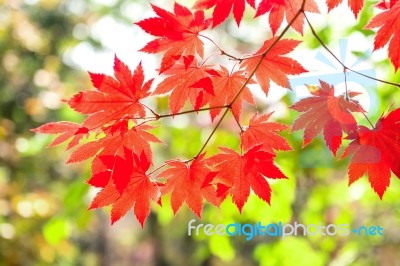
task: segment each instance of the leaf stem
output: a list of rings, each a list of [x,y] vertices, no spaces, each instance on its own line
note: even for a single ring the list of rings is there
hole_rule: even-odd
[[[373,129],[375,129],[375,127],[372,123],[368,116],[367,115],[364,111],[364,109],[363,111],[360,107],[360,111],[366,119]]]
[[[217,52],[215,52],[211,54],[205,59],[203,61],[200,65],[201,66],[203,66],[211,57],[220,54]]]
[[[157,171],[161,169],[167,165],[169,165],[167,164],[171,161],[168,161],[164,163],[158,167],[154,169],[150,172],[147,174],[149,176],[156,172]]]
[[[345,66],[343,70],[344,75],[345,85],[345,97],[346,101],[350,101],[348,90],[347,79],[347,69]],[[360,111],[367,120],[372,127],[372,128],[376,129],[375,128],[361,106],[357,104],[356,106],[357,106]]]
[[[351,100],[349,98],[348,88],[347,81],[347,74],[346,70],[348,69],[344,68],[343,71],[344,75],[345,87],[345,100],[347,101]]]
[[[202,37],[208,40],[215,45],[218,50],[219,50],[221,55],[224,55],[234,60],[241,61],[242,61],[241,59],[226,52],[213,40],[209,37],[201,34],[198,34],[199,37]]]
[[[240,123],[240,122],[236,116],[232,113],[233,116],[238,126],[239,126],[240,132],[244,132],[243,128]]]

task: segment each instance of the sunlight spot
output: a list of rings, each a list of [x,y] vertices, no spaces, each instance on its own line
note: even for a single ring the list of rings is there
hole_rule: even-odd
[[[39,198],[37,199],[35,199],[33,203],[33,208],[37,214],[41,216],[45,216],[49,213],[50,207],[47,201],[43,199]]]
[[[16,141],[15,146],[18,151],[22,153],[27,151],[29,148],[29,144],[28,140],[27,140],[24,138],[18,138]]]
[[[0,225],[0,236],[6,239],[12,239],[15,235],[15,230],[14,226],[8,223],[3,223],[1,224]]]
[[[360,183],[353,183],[349,188],[349,192],[350,198],[354,201],[361,199],[364,194],[366,190],[366,188],[364,184]]]
[[[22,216],[26,218],[31,217],[33,215],[33,211],[31,202],[27,201],[19,201],[17,205],[17,212]]]

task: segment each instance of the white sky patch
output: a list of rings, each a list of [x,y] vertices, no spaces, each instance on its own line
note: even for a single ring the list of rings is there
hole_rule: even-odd
[[[118,0],[91,0],[91,2],[98,4],[100,4],[111,7],[115,5],[116,4]]]

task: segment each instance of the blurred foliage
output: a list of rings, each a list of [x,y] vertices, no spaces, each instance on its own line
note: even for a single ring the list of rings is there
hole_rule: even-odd
[[[46,121],[65,120],[72,120],[76,119],[70,111],[62,113],[61,97],[76,90],[77,84],[87,84],[87,79],[83,72],[68,67],[62,60],[64,52],[80,42],[73,37],[73,31],[79,23],[87,24],[96,17],[91,13],[76,13],[73,8],[79,1],[64,2],[56,1],[29,1],[7,0],[0,3],[0,129],[0,265],[44,265],[48,264],[69,265],[85,265],[92,260],[92,265],[99,262],[97,244],[90,235],[83,232],[88,232],[91,213],[87,212],[87,187],[79,176],[84,174],[87,167],[83,165],[68,167],[63,162],[65,157],[61,149],[45,149],[48,142],[48,137],[31,134],[30,129]]]
[[[69,120],[78,121],[82,119],[66,107],[59,99],[90,86],[88,76],[67,58],[68,51],[83,41],[89,44],[95,50],[102,50],[102,44],[89,30],[105,14],[126,25],[131,25],[133,18],[129,18],[121,12],[131,3],[148,6],[147,1],[121,1],[70,0],[0,0],[0,265],[263,265],[329,265],[333,266],[354,265],[400,265],[400,208],[398,202],[399,180],[394,180],[381,203],[364,178],[347,188],[346,162],[335,160],[319,139],[301,151],[301,133],[286,134],[295,151],[278,154],[277,162],[290,179],[272,183],[273,193],[271,207],[252,195],[240,215],[228,198],[219,209],[206,204],[201,223],[279,223],[347,223],[353,227],[379,225],[384,228],[384,237],[350,235],[345,237],[297,236],[284,239],[257,236],[249,242],[242,237],[187,235],[187,223],[196,217],[184,206],[174,218],[167,198],[163,198],[163,207],[155,205],[143,231],[130,214],[111,228],[106,210],[87,211],[87,206],[96,191],[89,191],[84,182],[90,175],[87,164],[64,165],[66,154],[62,148],[45,149],[51,138],[31,133],[30,129],[49,121]],[[168,158],[187,158],[194,155],[211,131],[204,115],[161,121],[155,132],[166,144],[154,147],[156,165]],[[230,131],[237,126],[231,118],[224,122],[210,143],[208,154],[214,154],[220,145],[237,148],[238,142],[236,133]],[[398,108],[400,93],[397,88],[379,84],[380,112],[384,112],[393,102]],[[243,51],[249,37],[245,34],[218,40],[223,44]],[[348,35],[360,30],[372,15],[370,8],[365,8],[357,25],[347,30]],[[330,28],[320,31],[323,39],[328,43],[338,40]],[[155,103],[161,112],[167,112],[166,98],[159,98]],[[311,35],[305,35],[309,48],[321,48]],[[295,114],[291,112],[279,120],[289,124]],[[246,15],[243,28],[252,23],[252,15]],[[382,78],[399,81],[399,73],[395,76],[388,74]],[[386,59],[376,65],[391,69]],[[232,33],[232,28],[227,22],[221,29]],[[283,101],[290,105],[290,97],[286,96]],[[261,108],[267,109],[271,106],[260,103]],[[371,31],[361,31],[367,36]],[[249,109],[248,117],[255,110]]]

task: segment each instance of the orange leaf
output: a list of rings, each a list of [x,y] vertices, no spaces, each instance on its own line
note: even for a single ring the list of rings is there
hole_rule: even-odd
[[[183,56],[193,56],[198,55],[202,58],[204,53],[203,43],[198,36],[200,32],[208,28],[211,21],[205,19],[203,11],[197,11],[193,14],[189,9],[175,2],[174,7],[174,14],[156,6],[152,5],[153,10],[158,16],[158,17],[146,19],[135,24],[139,25],[146,32],[158,38],[150,42],[140,50],[147,53],[154,53],[165,52],[161,62],[160,73],[161,73],[173,66],[175,62]]]
[[[255,76],[259,84],[267,96],[269,89],[271,80],[280,86],[288,88],[289,84],[288,75],[295,75],[307,72],[298,62],[286,56],[284,56],[292,51],[299,45],[300,41],[285,39],[278,41],[263,59],[255,74]],[[260,49],[254,55],[259,55],[246,60],[241,65],[246,69],[248,73],[252,73],[259,62],[261,58],[261,54],[268,50],[276,40],[277,36],[266,41]]]
[[[322,130],[323,132],[325,142],[334,155],[335,155],[342,142],[342,132],[345,132],[349,134],[356,130],[357,123],[351,112],[359,112],[363,111],[362,107],[355,101],[351,99],[347,101],[343,95],[339,96],[334,96],[334,87],[320,80],[321,87],[313,86],[308,86],[313,96],[301,100],[292,106],[291,108],[299,112],[303,112],[293,123],[291,131],[295,131],[305,129],[303,147],[310,143]],[[349,97],[356,95],[356,93],[349,92]]]

